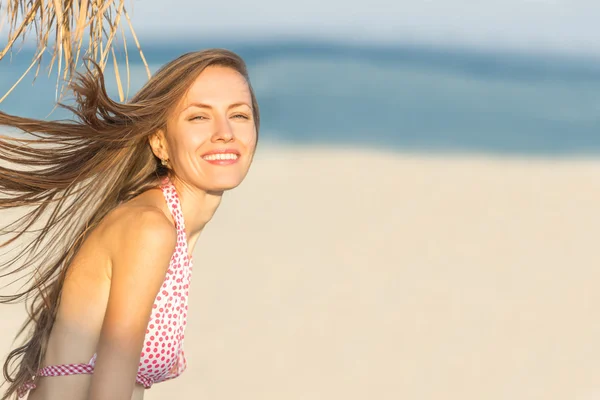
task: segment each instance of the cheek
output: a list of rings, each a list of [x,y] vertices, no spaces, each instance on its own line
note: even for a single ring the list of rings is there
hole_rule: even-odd
[[[256,146],[257,140],[257,134],[255,128],[249,128],[251,129],[244,130],[244,131],[240,136],[239,134],[239,138],[244,144],[244,145],[250,149],[252,149]]]
[[[176,137],[177,142],[177,146],[180,152],[188,153],[192,152],[193,153],[197,151],[207,139],[207,135],[198,129],[194,129],[188,126],[189,127],[183,127],[178,130]]]

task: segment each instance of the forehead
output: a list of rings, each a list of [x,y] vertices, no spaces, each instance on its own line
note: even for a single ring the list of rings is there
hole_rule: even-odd
[[[184,107],[189,103],[198,102],[207,103],[216,105],[228,103],[246,102],[251,105],[251,97],[248,85],[244,77],[238,72],[231,68],[219,66],[210,66],[203,71],[193,82],[183,99]]]

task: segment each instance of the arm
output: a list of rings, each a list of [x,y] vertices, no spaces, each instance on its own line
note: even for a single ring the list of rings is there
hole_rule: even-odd
[[[97,348],[97,357],[88,396],[88,400],[131,400],[144,339],[154,300],[164,280],[176,243],[176,230],[160,211],[147,209],[133,212],[119,222],[120,227],[115,229],[115,235],[110,239],[118,243],[113,246],[110,293]]]

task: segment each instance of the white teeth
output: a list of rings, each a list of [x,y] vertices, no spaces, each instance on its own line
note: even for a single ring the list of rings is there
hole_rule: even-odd
[[[238,155],[233,153],[221,153],[219,154],[213,154],[204,156],[203,159],[208,160],[236,160],[238,157]]]

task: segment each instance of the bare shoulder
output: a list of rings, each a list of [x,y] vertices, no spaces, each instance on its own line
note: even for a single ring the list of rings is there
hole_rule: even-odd
[[[103,228],[103,238],[110,257],[110,264],[107,272],[110,278],[114,272],[114,268],[127,269],[143,268],[152,265],[158,264],[158,274],[164,274],[168,266],[168,261],[176,248],[177,238],[176,228],[159,208],[149,205],[125,205],[112,211]]]
[[[123,204],[108,214],[103,234],[110,250],[110,286],[108,299],[97,347],[97,358],[89,391],[89,398],[124,398],[131,395],[145,335],[154,302],[167,273],[170,260],[176,247],[177,239],[176,230],[163,211],[147,198],[145,202],[137,201]]]

